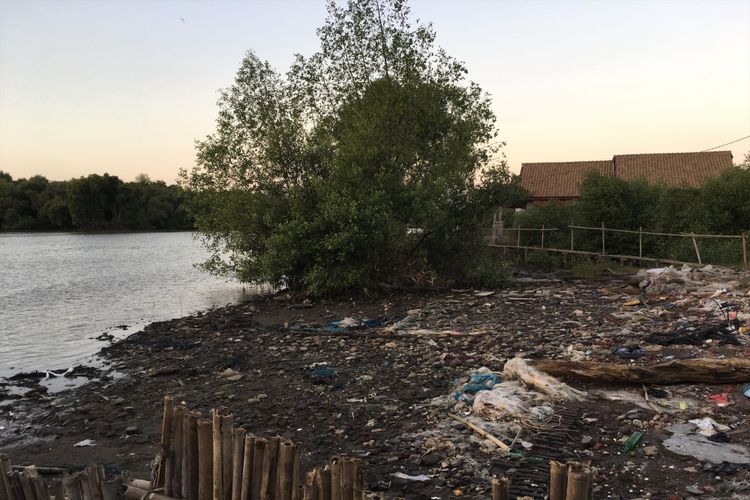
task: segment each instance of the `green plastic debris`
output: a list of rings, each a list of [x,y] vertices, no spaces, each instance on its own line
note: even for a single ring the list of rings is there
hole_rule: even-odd
[[[625,443],[623,451],[624,453],[628,453],[632,451],[640,442],[643,436],[641,432],[636,431],[629,437]]]

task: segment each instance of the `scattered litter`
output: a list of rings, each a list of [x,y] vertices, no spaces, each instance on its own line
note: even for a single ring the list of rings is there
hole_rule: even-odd
[[[639,359],[645,354],[645,350],[639,346],[635,345],[636,346],[631,346],[617,347],[612,350],[613,354],[623,359]]]
[[[710,417],[706,417],[702,419],[697,419],[689,420],[689,424],[690,422],[700,429],[698,433],[707,437],[711,437],[719,432],[725,432],[730,430],[730,427],[718,423]]]
[[[95,446],[95,441],[91,439],[85,439],[74,444],[73,446],[76,447],[88,447]]]
[[[636,431],[632,433],[630,437],[626,441],[624,445],[623,453],[628,453],[632,451],[641,441],[643,436],[641,432]]]
[[[400,472],[392,473],[392,476],[397,478],[406,480],[423,482],[428,481],[432,478],[424,474],[416,475],[417,476],[405,474]]]
[[[750,463],[750,450],[743,445],[728,443],[716,443],[711,441],[706,437],[696,432],[693,424],[675,424],[667,428],[673,435],[662,443],[665,448],[675,453],[685,456],[693,457],[698,460],[707,461],[718,464],[725,462],[740,464]]]

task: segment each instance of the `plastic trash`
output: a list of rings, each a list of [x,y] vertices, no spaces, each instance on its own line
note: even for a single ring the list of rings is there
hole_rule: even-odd
[[[401,472],[397,472],[392,474],[392,476],[397,478],[402,479],[413,481],[417,481],[421,482],[428,481],[432,478],[424,474],[416,475],[411,475],[405,474]]]
[[[746,384],[742,386],[743,395],[746,397],[750,398],[750,384]]]
[[[639,359],[645,354],[645,350],[639,346],[623,346],[614,348],[612,351],[613,354],[623,359]]]
[[[642,303],[640,299],[631,299],[633,300],[629,300],[624,303],[623,306],[631,307],[634,306],[641,305]]]
[[[641,432],[635,431],[626,441],[624,445],[623,452],[628,453],[632,451],[641,441],[643,436]]]
[[[76,447],[86,447],[95,446],[95,441],[91,439],[85,439],[74,444],[73,446]]]

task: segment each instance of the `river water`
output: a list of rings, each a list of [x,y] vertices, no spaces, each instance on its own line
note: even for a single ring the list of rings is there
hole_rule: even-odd
[[[246,296],[241,285],[213,277],[193,266],[207,257],[205,249],[187,232],[168,233],[80,234],[58,233],[0,233],[0,377],[23,371],[61,369],[86,361],[107,343],[93,339],[106,331],[120,338],[129,335],[151,322],[176,318],[215,306],[239,302]]]

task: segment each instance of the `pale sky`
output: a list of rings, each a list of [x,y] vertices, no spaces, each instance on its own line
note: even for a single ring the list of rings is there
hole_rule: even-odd
[[[610,159],[615,154],[699,151],[750,135],[750,0],[672,1],[524,1],[412,0],[413,15],[434,24],[440,46],[468,65],[469,77],[492,95],[501,139],[507,142],[505,153],[512,170],[518,171],[522,162]],[[55,180],[106,172],[130,181],[140,172],[172,183],[179,168],[194,165],[194,141],[213,131],[218,90],[229,85],[246,50],[251,49],[284,73],[296,52],[309,56],[319,47],[315,31],[325,20],[323,0],[287,1],[66,1],[0,0],[0,168],[17,178],[40,174]],[[727,147],[738,162],[750,148],[750,138]]]

